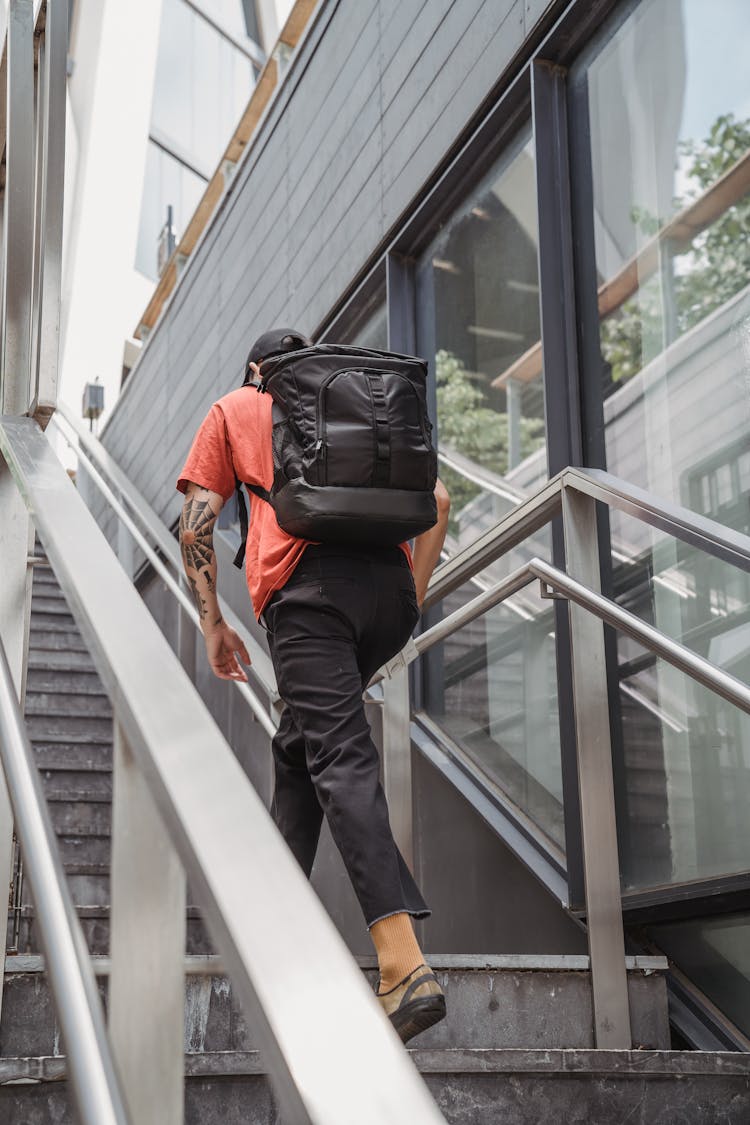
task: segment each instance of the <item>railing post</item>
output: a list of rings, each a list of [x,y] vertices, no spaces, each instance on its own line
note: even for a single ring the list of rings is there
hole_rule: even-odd
[[[587,923],[594,1005],[595,1043],[599,1049],[630,1049],[632,1045],[622,915],[603,623],[572,601],[569,605],[575,722]],[[567,573],[597,593],[601,590],[595,500],[566,486],[562,495]]]
[[[32,333],[34,343],[31,376],[31,412],[44,428],[56,406],[58,382],[61,291],[66,109],[66,77],[68,38],[68,0],[47,0],[44,33],[40,44],[37,117],[38,160],[37,181],[37,231],[34,323]]]
[[[26,414],[31,398],[31,334],[34,230],[34,74],[33,51],[33,0],[10,0],[8,15],[6,113],[5,133],[6,151],[6,179],[4,191],[4,216],[2,282],[2,340],[0,344],[0,384],[3,412],[9,414]]]
[[[177,655],[190,680],[195,684],[196,672],[196,628],[183,606],[177,603]],[[178,578],[179,586],[188,596],[192,596],[184,575],[180,574]]]
[[[382,715],[383,735],[383,785],[389,810],[389,816],[394,838],[409,868],[413,869],[413,831],[409,677],[408,668],[401,667],[382,680],[384,698]]]
[[[109,1016],[110,1038],[129,1113],[137,1125],[181,1125],[183,1118],[184,1084],[184,962],[186,943],[186,887],[184,870],[119,724],[115,721],[112,838]]]

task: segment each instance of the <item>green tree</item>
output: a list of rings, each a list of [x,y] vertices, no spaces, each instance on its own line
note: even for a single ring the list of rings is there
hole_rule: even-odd
[[[750,282],[750,193],[743,198],[726,209],[714,223],[695,237],[688,246],[675,248],[673,286],[675,329],[679,337],[729,300]],[[614,381],[624,381],[639,371],[647,359],[662,350],[664,339],[662,279],[658,271],[640,286],[638,292],[601,323],[601,350],[606,361],[610,364]],[[706,139],[700,142],[689,140],[680,143],[679,151],[687,160],[688,191],[674,200],[675,211],[679,211],[697,199],[750,150],[750,121],[736,121],[731,113],[719,117],[712,126]],[[651,236],[666,224],[636,205],[630,217],[644,235]]]
[[[488,407],[483,390],[473,382],[459,359],[449,351],[441,348],[436,355],[437,403],[440,445],[448,451],[454,450],[501,477],[508,471],[508,414]],[[480,487],[447,466],[441,466],[440,473],[451,495],[451,531],[455,534],[458,529],[458,516],[463,507],[482,491]],[[521,456],[526,457],[544,442],[544,421],[540,418],[521,418]]]

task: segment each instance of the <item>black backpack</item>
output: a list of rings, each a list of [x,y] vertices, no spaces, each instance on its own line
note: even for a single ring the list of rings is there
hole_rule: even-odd
[[[431,440],[432,429],[426,406],[427,361],[411,356],[356,347],[322,343],[264,359],[259,384],[246,377],[247,393],[270,393],[272,397],[274,483],[270,491],[248,484],[248,488],[273,506],[280,527],[292,535],[316,541],[353,545],[395,545],[422,533],[437,522],[434,492],[437,476],[437,456]],[[247,514],[241,488],[238,484],[242,544],[234,561],[238,568],[243,563],[247,533]]]

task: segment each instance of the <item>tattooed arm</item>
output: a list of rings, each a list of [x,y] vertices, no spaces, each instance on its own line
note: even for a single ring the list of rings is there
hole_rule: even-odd
[[[209,663],[216,676],[225,679],[247,681],[247,677],[237,658],[237,653],[245,664],[249,664],[250,660],[245,647],[238,635],[223,619],[216,594],[217,567],[213,543],[213,528],[224,501],[221,495],[190,482],[187,487],[179,527],[180,543],[184,568],[199,615]]]

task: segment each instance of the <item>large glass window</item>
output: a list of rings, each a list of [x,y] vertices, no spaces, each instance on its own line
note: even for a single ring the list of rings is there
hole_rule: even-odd
[[[183,0],[164,0],[156,72],[152,113],[152,127],[193,158],[199,166],[213,168],[221,156],[231,132],[246,106],[255,82],[255,73],[250,59]]]
[[[544,425],[537,255],[538,232],[533,144],[526,132],[499,168],[480,184],[428,249],[420,266],[419,286],[433,297],[435,330],[435,362],[440,470],[453,499],[448,547],[452,552],[469,543],[506,513],[547,477]]]
[[[157,238],[167,219],[167,205],[172,205],[175,231],[179,239],[251,95],[256,75],[251,57],[185,0],[163,0],[162,14],[151,117],[151,135],[143,190],[136,267],[148,277],[157,278]],[[241,3],[226,1],[214,10],[208,2],[205,9],[232,31],[244,26]]]
[[[750,34],[750,7],[742,0],[707,6],[702,0],[643,0],[579,69],[575,80],[587,82],[593,198],[593,229],[598,291],[600,366],[587,375],[598,380],[602,396],[606,467],[616,475],[747,534],[750,529],[750,93],[745,56]],[[750,842],[744,814],[750,794],[750,722],[735,710],[626,639],[619,640],[619,705],[622,721],[627,828],[622,839],[624,884],[637,889],[750,868]],[[750,679],[750,579],[745,575],[620,513],[611,514],[613,590],[620,603],[741,678]]]
[[[173,207],[173,224],[178,239],[194,211],[205,189],[206,181],[200,176],[152,141],[149,141],[136,258],[136,268],[146,276],[157,280],[157,246],[160,232],[165,225],[168,205]]]
[[[538,233],[534,152],[529,129],[523,132],[493,172],[475,187],[426,251],[419,266],[420,307],[432,303],[440,474],[452,497],[451,519],[446,547],[449,555],[467,546],[532,493],[547,477],[537,254]],[[556,690],[554,616],[550,605],[528,588],[449,637],[428,660],[427,712],[496,787],[533,818],[554,843],[563,847],[562,791]],[[547,528],[448,596],[440,609],[447,615],[532,556],[551,557]]]

